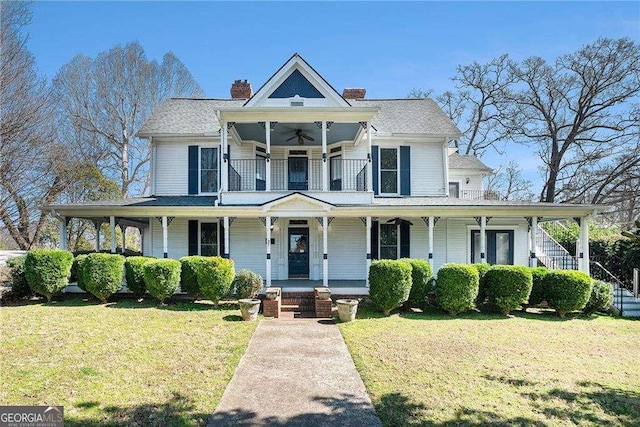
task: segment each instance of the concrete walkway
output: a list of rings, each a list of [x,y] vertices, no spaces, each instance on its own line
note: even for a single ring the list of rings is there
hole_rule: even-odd
[[[376,426],[381,425],[337,326],[331,320],[309,319],[290,320],[264,320],[260,322],[237,369],[209,423],[210,426]]]

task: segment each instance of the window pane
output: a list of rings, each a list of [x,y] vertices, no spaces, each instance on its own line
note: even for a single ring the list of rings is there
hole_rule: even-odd
[[[397,226],[394,224],[380,224],[380,244],[385,246],[390,245],[397,246]]]
[[[217,245],[217,223],[201,223],[201,245]]]
[[[458,198],[459,196],[459,183],[455,182],[450,182],[449,185],[449,193],[450,197],[453,197]]]
[[[213,170],[201,170],[201,192],[218,192],[217,175],[217,171]]]
[[[480,263],[481,261],[481,244],[480,233],[478,232],[473,232],[472,235],[473,239],[474,251],[472,261],[474,263]]]
[[[262,180],[266,179],[266,158],[262,156],[258,155],[256,157],[256,178]]]
[[[381,187],[380,192],[384,194],[389,193],[397,193],[397,171],[383,171],[380,173],[381,181]]]
[[[380,250],[380,258],[383,259],[397,259],[397,247],[381,247]]]
[[[201,169],[217,169],[217,148],[201,148]]]
[[[204,256],[218,256],[218,249],[217,245],[201,245],[201,255]]]
[[[380,156],[380,170],[397,170],[397,149],[381,149]]]
[[[335,156],[330,158],[330,179],[332,180],[341,179],[342,177],[342,161],[341,156]]]
[[[509,255],[510,251],[510,234],[506,232],[496,232],[496,264],[511,264]]]

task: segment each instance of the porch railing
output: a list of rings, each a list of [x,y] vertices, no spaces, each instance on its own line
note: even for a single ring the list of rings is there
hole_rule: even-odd
[[[491,190],[457,190],[456,192],[451,192],[449,196],[455,198],[471,200],[503,200],[501,195],[495,191]]]
[[[271,181],[271,191],[289,190],[306,191],[323,191],[323,159],[301,159],[297,161],[289,159],[270,159]],[[364,159],[331,159],[327,161],[328,170],[327,186],[330,191],[367,191],[367,172],[368,162]],[[231,159],[229,163],[229,191],[266,191],[266,160],[260,159]]]

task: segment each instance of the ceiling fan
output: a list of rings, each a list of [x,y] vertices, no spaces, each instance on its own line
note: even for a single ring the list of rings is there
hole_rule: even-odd
[[[314,141],[316,140],[312,137],[308,135],[300,129],[296,129],[298,130],[295,130],[295,135],[287,139],[286,142],[290,141],[297,138],[297,141],[299,145],[303,145],[304,143],[304,139],[306,139],[310,141]]]
[[[389,224],[400,225],[404,223],[411,225],[413,225],[410,221],[397,217],[386,221],[386,224]]]

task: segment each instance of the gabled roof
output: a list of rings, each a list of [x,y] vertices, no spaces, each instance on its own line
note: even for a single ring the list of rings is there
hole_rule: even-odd
[[[449,169],[476,170],[491,173],[494,171],[487,166],[481,161],[477,157],[470,155],[461,155],[455,152],[449,155]]]
[[[281,84],[285,82],[293,73],[299,73],[325,98],[329,99],[337,106],[349,107],[349,103],[310,65],[297,53],[296,53],[288,60],[254,93],[243,105],[249,107],[259,105],[262,100],[269,97],[273,92],[279,89]]]

